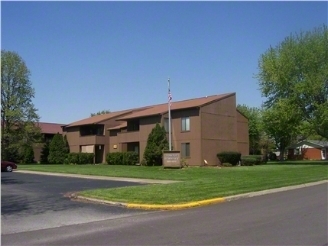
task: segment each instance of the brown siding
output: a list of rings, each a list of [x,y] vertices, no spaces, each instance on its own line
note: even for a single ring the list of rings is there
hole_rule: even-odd
[[[248,155],[249,153],[249,136],[248,119],[239,112],[237,110],[237,137],[238,151],[243,155]]]
[[[185,159],[190,166],[199,166],[201,158],[200,137],[200,125],[199,108],[195,108],[191,109],[187,109],[179,111],[172,111],[172,142],[173,150],[181,151],[181,143],[190,143],[190,157]],[[181,127],[182,123],[182,117],[189,117],[190,121],[190,131],[183,132]]]
[[[237,138],[237,128],[236,105],[236,99],[235,95],[233,95],[224,99],[202,107],[201,112],[201,138],[202,162],[205,158],[209,165],[215,165],[218,163],[217,154],[222,151],[238,151]]]

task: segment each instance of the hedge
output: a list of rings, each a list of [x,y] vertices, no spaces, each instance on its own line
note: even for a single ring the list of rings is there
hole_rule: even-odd
[[[132,152],[120,152],[108,153],[106,157],[106,160],[107,164],[112,165],[134,165],[138,163],[139,157],[138,153],[134,152],[130,151]]]
[[[267,162],[266,158],[264,157],[266,156],[260,155],[249,155],[247,156],[242,156],[241,159],[241,165],[244,166],[250,166],[255,165],[266,164]]]
[[[241,159],[241,153],[237,152],[229,151],[231,152],[226,151],[225,152],[221,152],[217,154],[217,156],[220,162],[223,163],[229,163],[235,166],[236,165],[238,164]]]
[[[93,163],[94,158],[94,154],[92,153],[69,153],[66,162],[70,164],[89,164]]]

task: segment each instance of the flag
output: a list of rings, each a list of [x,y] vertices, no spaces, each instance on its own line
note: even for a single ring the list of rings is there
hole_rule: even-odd
[[[171,102],[172,98],[172,96],[170,90],[168,92],[168,101]]]

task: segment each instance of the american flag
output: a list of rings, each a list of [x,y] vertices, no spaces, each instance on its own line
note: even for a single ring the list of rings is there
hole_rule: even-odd
[[[172,97],[170,90],[168,92],[168,102],[171,103]]]

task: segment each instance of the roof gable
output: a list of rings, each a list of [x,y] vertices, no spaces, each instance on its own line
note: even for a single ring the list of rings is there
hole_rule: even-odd
[[[319,148],[328,147],[328,141],[312,140],[304,140],[302,141],[301,141],[288,147],[289,148],[295,148],[299,147],[303,145],[307,145],[315,148]]]

